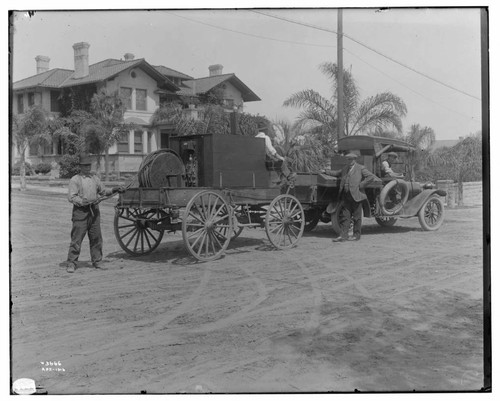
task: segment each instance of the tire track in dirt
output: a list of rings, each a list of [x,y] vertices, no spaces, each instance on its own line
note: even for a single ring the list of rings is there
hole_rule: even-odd
[[[203,324],[194,328],[188,329],[182,328],[183,331],[186,331],[190,333],[204,333],[225,328],[235,323],[237,323],[247,318],[250,311],[255,308],[268,297],[268,292],[261,279],[257,278],[249,269],[243,266],[239,266],[239,269],[243,270],[248,277],[251,277],[257,289],[257,295],[252,302],[230,315],[209,323]],[[181,328],[169,330],[169,332],[174,332],[182,329]]]
[[[141,339],[159,327],[167,324],[190,308],[200,297],[200,296],[206,288],[211,274],[210,270],[204,270],[202,275],[198,284],[186,301],[163,317],[159,314],[149,318],[144,318],[137,322],[128,322],[120,324],[120,337],[111,343],[93,347],[88,351],[83,353],[78,357],[73,359],[73,363],[82,362],[87,358],[98,354],[100,358],[109,357],[113,357],[117,349],[132,349],[141,343]],[[161,343],[165,345],[177,341],[176,333],[162,332],[164,333],[156,338],[155,342]],[[88,338],[88,333],[75,333],[72,337],[72,342],[82,344]],[[115,281],[113,285],[120,285],[120,283]],[[160,331],[165,328],[160,327]],[[151,346],[155,344],[147,344]]]
[[[310,315],[309,320],[306,324],[304,328],[306,330],[313,330],[319,327],[320,321],[320,313],[322,301],[322,295],[317,282],[314,275],[306,264],[297,258],[292,259],[290,254],[286,253],[285,256],[289,263],[292,263],[298,266],[307,278],[309,282],[312,293],[312,312]]]

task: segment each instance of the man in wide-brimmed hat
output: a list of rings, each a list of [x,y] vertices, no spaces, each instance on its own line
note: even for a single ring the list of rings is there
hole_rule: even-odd
[[[81,244],[86,234],[89,238],[91,259],[94,268],[98,269],[102,269],[102,247],[103,243],[100,225],[100,213],[98,205],[101,196],[108,196],[125,190],[121,187],[115,187],[112,189],[106,189],[97,176],[91,173],[92,157],[82,154],[79,161],[80,173],[74,176],[70,180],[68,190],[68,200],[73,204],[72,219],[71,242],[69,248],[67,262],[67,272],[72,273],[75,271],[80,253]]]
[[[349,163],[342,170],[322,170],[325,174],[338,177],[341,177],[339,192],[339,207],[342,208],[339,220],[341,235],[333,239],[334,242],[343,242],[347,240],[359,240],[361,237],[362,213],[362,202],[367,199],[366,195],[363,188],[368,184],[372,182],[380,182],[381,180],[373,174],[364,166],[356,162],[358,155],[352,152],[345,155]],[[348,238],[348,234],[351,218],[354,222],[353,227],[353,237]]]

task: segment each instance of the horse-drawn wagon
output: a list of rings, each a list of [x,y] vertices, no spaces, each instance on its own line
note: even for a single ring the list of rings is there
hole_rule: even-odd
[[[115,235],[121,247],[130,254],[139,256],[152,252],[160,243],[165,232],[181,230],[185,246],[196,259],[203,261],[213,260],[221,256],[227,248],[230,240],[238,236],[245,227],[263,227],[271,244],[278,249],[287,249],[297,244],[304,230],[304,213],[300,201],[288,192],[292,185],[280,178],[278,166],[266,163],[264,139],[231,135],[199,135],[170,138],[169,149],[163,149],[148,155],[141,165],[136,182],[120,195],[117,203],[114,223]]]

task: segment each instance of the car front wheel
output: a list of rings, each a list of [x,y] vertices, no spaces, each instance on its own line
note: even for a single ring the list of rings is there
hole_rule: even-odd
[[[418,216],[421,227],[426,231],[433,231],[438,229],[441,225],[444,219],[444,204],[440,197],[436,196],[432,196],[427,199],[419,211]]]

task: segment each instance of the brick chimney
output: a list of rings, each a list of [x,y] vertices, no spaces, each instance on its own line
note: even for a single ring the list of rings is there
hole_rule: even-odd
[[[220,64],[216,64],[214,65],[210,65],[209,68],[209,76],[217,76],[222,74],[223,66]]]
[[[124,56],[125,61],[130,61],[134,59],[135,57],[135,55],[131,53],[126,53]]]
[[[74,57],[75,71],[74,78],[77,79],[85,77],[89,75],[89,69],[88,48],[91,46],[87,43],[83,42],[73,44],[74,53]]]
[[[39,74],[45,72],[49,70],[49,66],[50,58],[46,56],[39,55],[35,57],[36,63],[37,74]]]

